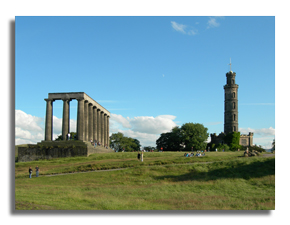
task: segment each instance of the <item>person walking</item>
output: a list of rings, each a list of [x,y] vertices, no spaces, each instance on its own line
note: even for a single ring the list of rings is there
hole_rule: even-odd
[[[138,150],[138,154],[137,157],[139,161],[141,157],[141,156],[140,152]]]
[[[143,162],[143,151],[141,154],[141,162]]]
[[[40,176],[39,175],[39,171],[40,171],[38,166],[35,167],[36,171],[36,177]]]
[[[29,178],[32,178],[32,169],[33,168],[29,167]]]
[[[70,140],[70,133],[68,133],[67,136],[67,140]]]

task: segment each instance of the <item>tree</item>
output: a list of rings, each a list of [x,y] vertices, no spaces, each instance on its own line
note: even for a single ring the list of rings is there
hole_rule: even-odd
[[[72,136],[70,136],[72,140],[76,140],[74,137],[78,136],[76,134],[76,132],[70,132],[70,135]],[[55,141],[59,141],[63,140],[62,135],[59,135],[55,140]]]
[[[125,149],[127,151],[136,151],[140,150],[141,145],[140,144],[139,140],[124,136],[123,133],[119,132],[117,133],[115,133],[110,136],[110,147],[115,149],[116,150],[121,150]]]
[[[156,141],[157,148],[159,149],[163,148],[163,151],[174,151],[179,150],[179,145],[178,147],[179,142],[175,142],[175,138],[173,133],[172,132],[168,132],[166,133],[162,133],[160,137]]]
[[[155,151],[157,149],[154,147],[148,146],[144,146],[144,150],[149,151]]]
[[[134,141],[135,146],[133,146],[133,148],[135,151],[139,151],[141,147],[140,141],[136,139],[133,139],[133,143]]]
[[[186,147],[184,148],[189,151],[192,149],[195,150],[200,150],[205,149],[207,144],[206,141],[209,135],[207,131],[209,130],[202,125],[203,124],[195,123],[187,123],[183,125],[182,126],[181,128],[182,140]]]
[[[166,133],[162,133],[159,139],[157,139],[156,143],[158,150],[159,148],[160,150],[162,146],[164,151],[177,151],[184,150],[184,146],[187,151],[190,151],[191,149],[196,150],[206,149],[206,141],[208,137],[207,128],[206,128],[201,124],[195,123],[185,123],[181,128],[177,127],[174,127],[171,132]]]
[[[274,152],[275,150],[275,138],[272,143],[272,147],[271,152]]]
[[[115,149],[116,150],[121,150],[122,148],[122,143],[124,136],[121,132],[117,132],[119,133],[115,133],[110,136],[110,147]]]
[[[229,146],[231,150],[234,150],[241,149],[241,145],[239,144],[240,140],[240,132],[233,132],[226,134],[226,135],[224,139],[224,140],[228,146]]]

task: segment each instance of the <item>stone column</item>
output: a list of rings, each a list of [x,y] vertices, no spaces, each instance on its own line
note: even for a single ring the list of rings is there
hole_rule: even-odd
[[[76,99],[78,100],[78,104],[77,119],[77,139],[80,140],[84,140],[84,99]]]
[[[93,106],[93,141],[98,140],[97,137],[98,130],[97,117],[97,107],[95,106]]]
[[[55,100],[49,99],[43,99],[47,102],[46,109],[46,115],[45,132],[45,141],[51,141],[53,137],[53,106],[53,101]]]
[[[100,142],[101,142],[101,118],[100,111],[101,113],[100,109],[97,108],[97,141]]]
[[[100,116],[101,114],[101,121],[100,119],[101,123],[101,133],[100,131],[101,135],[101,139],[100,141],[102,145],[103,147],[104,145],[104,113],[102,110]]]
[[[109,131],[109,120],[110,116],[107,116],[107,142],[109,144],[107,144],[109,148],[110,144]]]
[[[62,129],[62,136],[63,140],[67,140],[67,134],[70,132],[69,127],[70,123],[69,125],[69,121],[70,117],[69,119],[70,105],[70,99],[62,99],[63,101],[63,112]]]
[[[108,114],[104,113],[104,145],[107,145],[107,115]]]
[[[94,142],[93,135],[93,106],[90,102],[88,105],[88,139],[89,141],[93,140]]]
[[[84,141],[88,141],[88,101],[85,101],[84,104]]]

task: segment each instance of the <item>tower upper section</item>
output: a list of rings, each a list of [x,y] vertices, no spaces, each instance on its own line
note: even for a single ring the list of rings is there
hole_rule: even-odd
[[[226,75],[227,79],[226,81],[226,85],[224,85],[225,97],[225,101],[224,122],[224,133],[226,134],[232,132],[237,132],[238,130],[238,86],[235,81],[236,73],[232,71],[229,71]]]

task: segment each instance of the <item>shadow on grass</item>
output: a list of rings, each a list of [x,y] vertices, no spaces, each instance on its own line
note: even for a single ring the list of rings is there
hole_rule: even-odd
[[[226,162],[222,162],[212,166],[218,168],[212,168],[211,165],[204,165],[209,167],[208,172],[199,171],[199,165],[195,166],[189,171],[191,172],[180,175],[173,175],[157,176],[153,178],[160,180],[168,179],[176,182],[180,181],[197,180],[203,180],[203,181],[207,180],[228,179],[239,178],[248,179],[261,177],[269,175],[275,175],[275,158],[271,158],[264,161],[257,161],[249,164],[246,162],[230,163]]]

